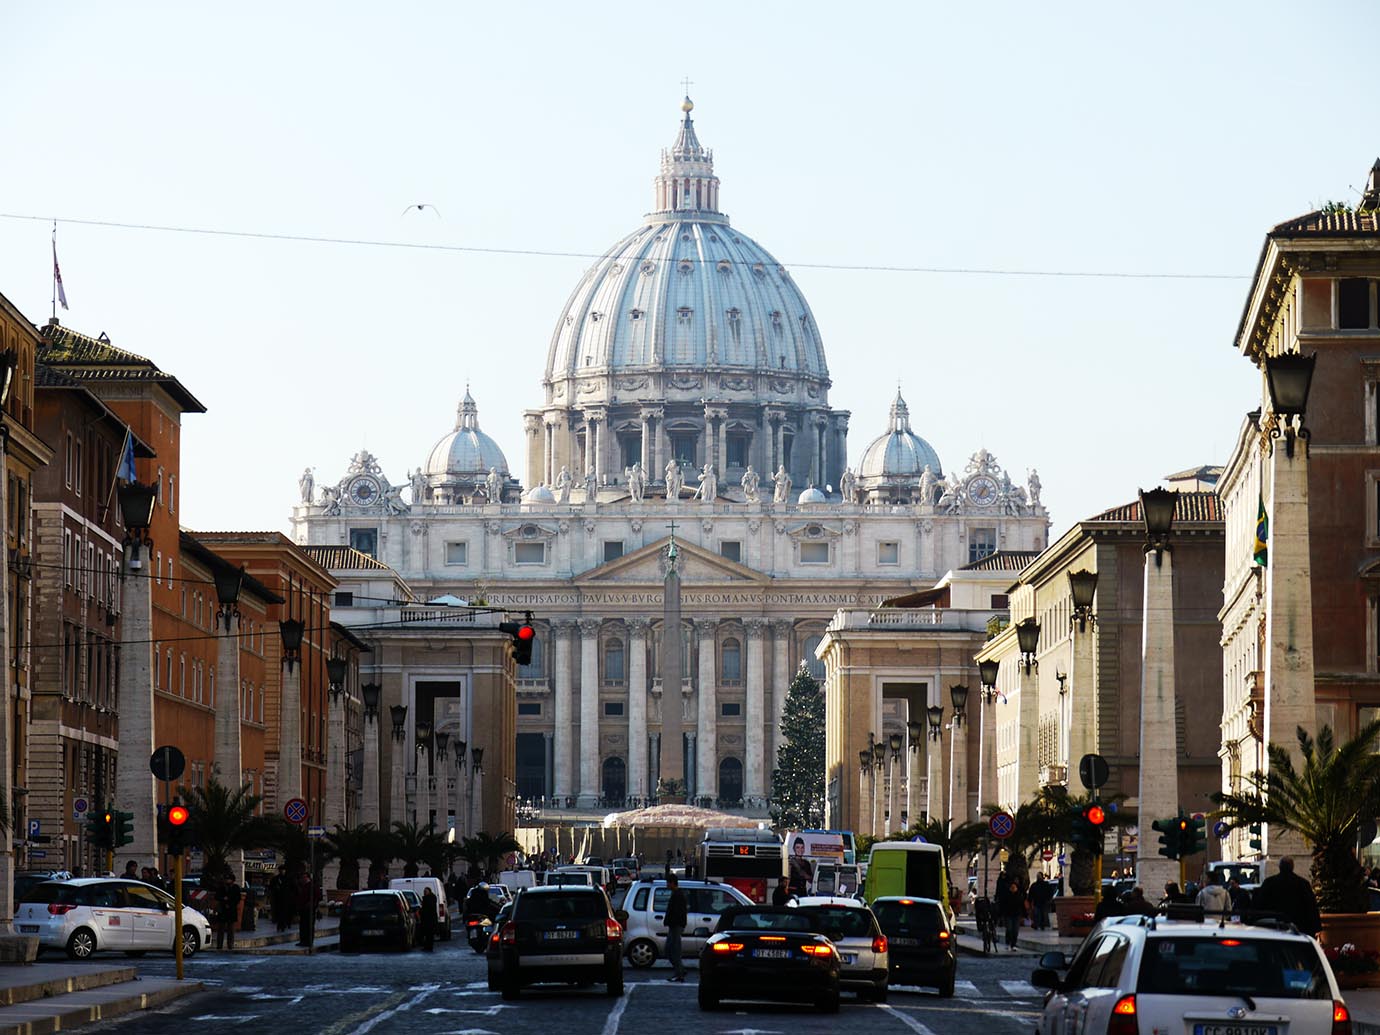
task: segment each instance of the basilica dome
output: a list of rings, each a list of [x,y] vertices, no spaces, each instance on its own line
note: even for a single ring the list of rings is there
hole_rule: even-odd
[[[458,408],[456,427],[433,446],[422,471],[434,485],[459,479],[481,481],[492,467],[507,479],[509,470],[505,456],[496,442],[479,428],[476,402],[467,390]]]
[[[859,469],[859,477],[866,486],[870,480],[891,481],[920,477],[927,464],[936,479],[943,477],[942,465],[937,454],[931,445],[911,430],[907,405],[899,391],[891,406],[888,432],[873,440],[863,452]]]

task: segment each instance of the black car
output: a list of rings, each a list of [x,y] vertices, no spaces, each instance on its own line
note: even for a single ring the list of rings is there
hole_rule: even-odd
[[[488,989],[495,992],[501,991],[502,958],[501,949],[501,932],[504,925],[511,917],[513,902],[508,902],[500,909],[495,919],[491,933],[488,938],[485,953],[487,963]]]
[[[340,917],[339,934],[339,947],[341,952],[359,952],[365,945],[373,944],[405,951],[412,947],[415,939],[415,923],[411,909],[402,892],[390,890],[357,891],[349,896]]]
[[[811,1002],[826,1013],[839,1011],[840,957],[834,945],[824,933],[817,913],[807,908],[743,906],[723,910],[714,932],[700,953],[698,999],[701,1010],[716,1010],[723,999],[740,999]]]
[[[505,1001],[518,998],[524,986],[540,983],[604,983],[610,996],[619,997],[625,993],[622,966],[623,928],[615,918],[603,889],[575,886],[542,886],[523,890],[515,900],[511,916],[499,930],[501,975],[500,988]]]
[[[916,985],[937,987],[941,996],[952,997],[955,989],[956,959],[955,939],[942,903],[933,899],[887,896],[873,900],[872,911],[888,941],[891,985]]]

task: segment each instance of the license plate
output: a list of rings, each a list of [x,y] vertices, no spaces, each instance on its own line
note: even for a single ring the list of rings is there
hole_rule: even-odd
[[[856,953],[843,953],[841,956],[841,962],[845,964],[851,964],[856,962],[858,957]]]
[[[574,939],[579,937],[579,931],[575,930],[557,930],[551,931],[543,932],[543,940],[561,940]]]
[[[921,942],[916,938],[908,938],[894,937],[889,940],[891,944],[899,946],[918,946]]]
[[[1236,1023],[1196,1023],[1193,1030],[1195,1035],[1278,1035],[1280,1029],[1275,1025],[1244,1023]]]
[[[756,958],[774,958],[785,959],[790,958],[792,954],[789,949],[769,948],[753,949],[753,956]]]
[[[20,925],[20,932],[29,934],[38,933],[40,929],[38,925]]]
[[[382,937],[386,932],[382,929],[366,929],[362,931],[362,935],[368,937]]]

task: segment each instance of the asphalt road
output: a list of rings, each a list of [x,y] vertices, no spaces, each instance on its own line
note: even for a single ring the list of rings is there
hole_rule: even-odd
[[[200,955],[187,964],[187,976],[204,982],[208,991],[168,1006],[84,1029],[126,1035],[212,1035],[235,1032],[298,1035],[640,1035],[674,1026],[675,1035],[811,1035],[853,1030],[875,1035],[1009,1035],[1035,1029],[1040,996],[1027,982],[1034,960],[1028,953],[984,958],[960,956],[956,996],[946,1001],[931,990],[893,989],[887,1005],[863,1004],[845,993],[840,1015],[822,1015],[807,1007],[731,1004],[715,1013],[702,1013],[697,1006],[695,970],[684,984],[669,983],[665,964],[644,972],[626,968],[627,994],[621,999],[609,999],[600,985],[587,989],[525,990],[521,1000],[509,1004],[487,989],[485,962],[458,939],[426,953],[296,957]],[[138,966],[142,974],[172,976],[172,960],[144,959]]]

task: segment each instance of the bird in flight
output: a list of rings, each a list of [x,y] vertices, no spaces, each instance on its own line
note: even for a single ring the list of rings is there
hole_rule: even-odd
[[[413,211],[420,211],[429,209],[435,214],[436,218],[440,219],[441,215],[439,211],[434,205],[427,203],[418,203],[406,207],[403,211],[404,216]]]

